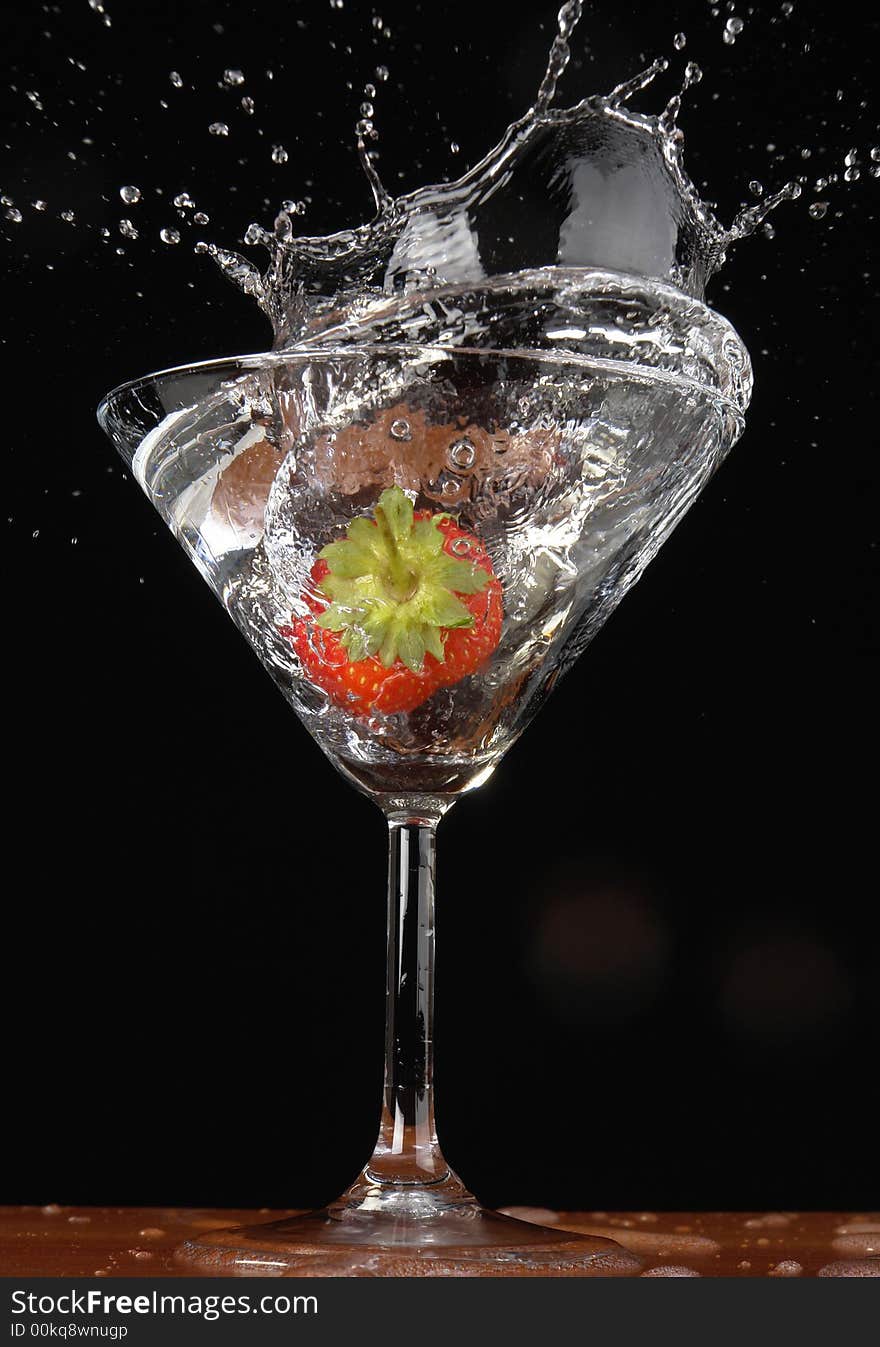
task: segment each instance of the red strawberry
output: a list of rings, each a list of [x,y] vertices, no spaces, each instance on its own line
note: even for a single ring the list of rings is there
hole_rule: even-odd
[[[291,641],[310,680],[355,714],[407,712],[415,708],[442,686],[456,683],[480,667],[499,643],[502,619],[501,587],[482,544],[446,514],[414,513],[410,499],[396,486],[382,493],[373,518],[359,517],[351,522],[345,539],[323,548],[311,571],[312,592],[303,596],[312,616],[292,618],[292,626],[280,629]]]

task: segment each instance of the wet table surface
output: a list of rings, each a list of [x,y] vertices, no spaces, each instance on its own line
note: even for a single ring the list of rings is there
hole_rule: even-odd
[[[537,1208],[507,1207],[508,1214],[565,1230],[609,1236],[643,1259],[642,1276],[730,1276],[739,1277],[880,1276],[880,1212],[698,1212],[554,1212]],[[42,1207],[0,1207],[0,1275],[114,1277],[192,1275],[192,1270],[174,1264],[174,1249],[185,1240],[206,1231],[282,1218],[293,1211],[211,1209],[66,1207],[53,1204]]]

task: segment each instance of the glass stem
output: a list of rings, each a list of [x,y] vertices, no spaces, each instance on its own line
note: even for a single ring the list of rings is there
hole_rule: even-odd
[[[389,867],[385,1069],[382,1117],[377,1145],[363,1176],[368,1182],[383,1185],[434,1185],[452,1177],[440,1150],[435,1127],[433,1096],[433,1012],[435,859],[437,815],[420,816],[393,813],[389,815]]]

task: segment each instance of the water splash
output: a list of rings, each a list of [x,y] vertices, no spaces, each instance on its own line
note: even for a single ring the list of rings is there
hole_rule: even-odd
[[[561,8],[544,75],[533,104],[479,163],[453,182],[428,185],[394,199],[383,186],[369,144],[377,138],[371,101],[364,102],[356,129],[358,153],[373,194],[377,214],[369,223],[326,236],[297,235],[291,213],[282,206],[271,230],[252,223],[245,241],[268,249],[270,261],[264,271],[233,250],[202,244],[230,280],[259,303],[273,325],[276,348],[287,348],[358,323],[363,331],[393,301],[400,311],[423,307],[428,295],[455,288],[495,285],[500,277],[550,268],[620,271],[670,285],[695,299],[703,299],[708,280],[723,264],[732,245],[757,231],[774,209],[801,194],[799,182],[790,182],[741,210],[729,226],[722,225],[685,172],[678,118],[686,92],[703,78],[696,62],[687,62],[681,87],[658,116],[634,112],[628,104],[669,67],[662,57],[606,95],[593,95],[566,109],[553,106],[558,84],[570,60],[570,39],[583,14],[583,4],[570,0]]]

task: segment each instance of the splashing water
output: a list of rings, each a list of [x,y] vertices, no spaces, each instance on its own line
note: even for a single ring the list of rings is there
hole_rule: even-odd
[[[683,137],[677,123],[684,93],[703,78],[696,62],[687,62],[682,87],[658,116],[635,113],[627,104],[669,66],[662,58],[606,95],[588,97],[570,109],[553,108],[557,85],[570,59],[569,39],[582,16],[583,4],[570,0],[560,11],[546,71],[532,107],[477,165],[453,182],[426,186],[394,200],[382,184],[366,141],[376,136],[372,103],[365,103],[356,130],[360,159],[373,191],[377,212],[371,223],[323,237],[297,236],[291,212],[282,206],[271,231],[253,223],[245,241],[268,249],[270,260],[264,272],[238,253],[213,244],[201,244],[232,282],[259,304],[272,323],[276,350],[321,339],[376,339],[460,340],[477,345],[493,327],[493,314],[478,316],[478,299],[438,326],[420,319],[430,293],[474,295],[485,288],[510,294],[511,283],[499,286],[499,277],[516,278],[513,288],[523,291],[536,272],[543,292],[566,272],[566,315],[571,319],[575,272],[599,269],[662,282],[699,301],[732,245],[756,231],[780,203],[801,195],[801,183],[791,182],[740,211],[730,226],[722,225],[687,176],[682,163]]]
[[[684,92],[702,76],[689,61],[682,89],[656,117],[633,112],[628,102],[668,66],[662,59],[611,92],[560,110],[552,105],[582,5],[564,4],[535,104],[478,164],[453,183],[431,185],[394,200],[384,188],[367,146],[374,138],[373,103],[365,100],[356,132],[361,159],[378,212],[369,224],[323,238],[295,235],[293,202],[285,202],[271,232],[253,223],[244,238],[270,251],[265,273],[237,253],[202,243],[240,290],[256,299],[273,324],[276,352],[194,371],[153,416],[154,391],[135,384],[103,412],[105,425],[132,462],[138,479],[323,749],[368,790],[455,793],[481,780],[524,728],[562,671],[572,663],[649,562],[738,436],[752,387],[748,354],[731,326],[703,304],[704,287],[732,244],[752,233],[795,185],[762,197],[724,228],[702,200],[682,167],[678,117]],[[409,492],[419,509],[450,511],[484,545],[503,584],[504,630],[490,662],[476,675],[442,687],[414,709],[358,716],[304,676],[291,636],[316,600],[311,571],[317,552],[392,485]]]

